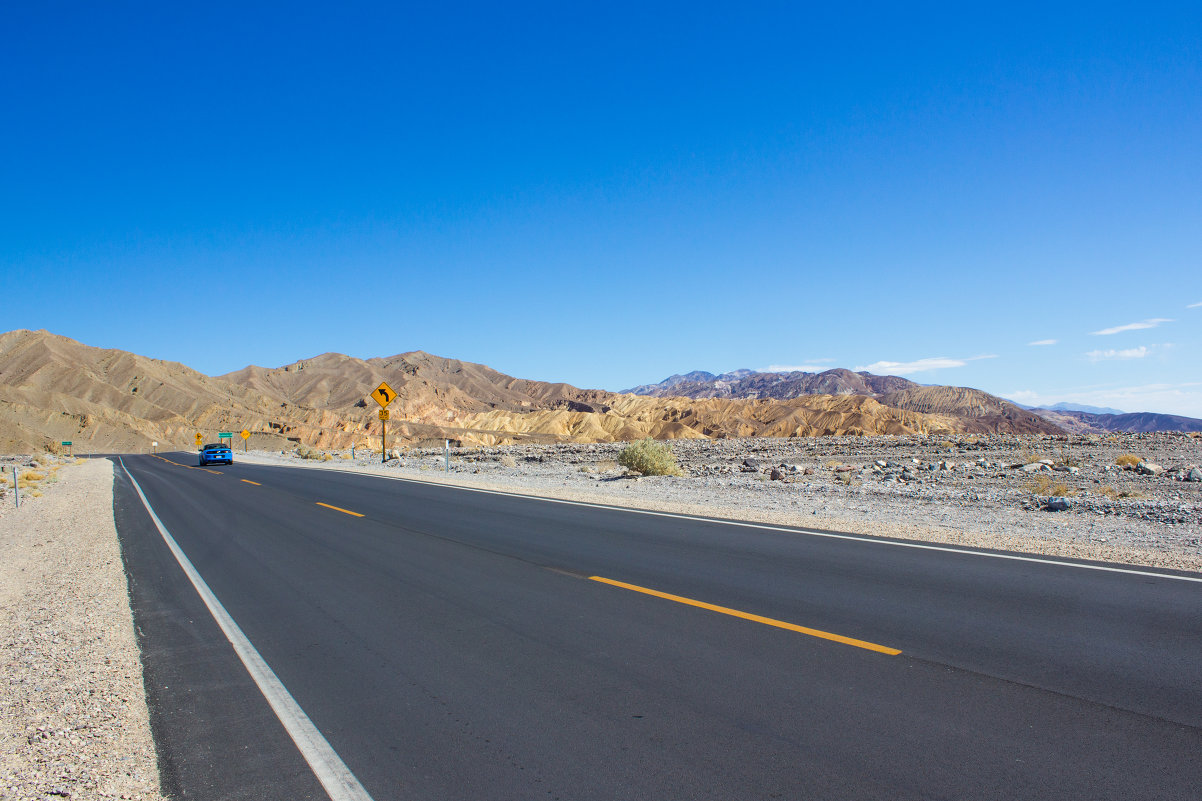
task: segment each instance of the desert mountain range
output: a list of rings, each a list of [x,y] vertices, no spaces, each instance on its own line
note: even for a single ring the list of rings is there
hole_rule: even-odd
[[[206,376],[184,365],[116,350],[96,348],[48,332],[19,330],[0,335],[0,452],[30,452],[69,439],[78,451],[141,451],[157,440],[163,448],[192,448],[197,431],[209,442],[221,431],[251,431],[251,448],[288,448],[300,443],[324,448],[379,447],[380,422],[369,392],[385,381],[398,393],[388,426],[390,446],[419,444],[449,438],[470,446],[525,442],[604,442],[644,437],[673,438],[895,434],[949,434],[969,432],[1063,433],[1054,423],[987,393],[967,388],[922,386],[901,378],[833,370],[818,374],[755,374],[750,371],[735,380],[758,394],[739,396],[740,390],[704,397],[697,385],[720,377],[697,373],[675,378],[675,392],[618,393],[515,378],[482,365],[415,352],[365,360],[333,352],[274,368],[251,366],[223,376]],[[769,386],[784,388],[779,396],[768,391]]]
[[[922,412],[950,414],[954,416],[975,418],[979,426],[998,431],[1022,431],[1031,424],[1030,415],[1036,415],[1067,432],[1080,433],[1177,431],[1188,432],[1202,431],[1202,420],[1183,416],[1148,412],[1126,413],[1112,409],[1059,403],[1047,408],[1022,406],[971,388],[925,386],[897,376],[877,376],[864,372],[834,369],[819,373],[796,372],[770,373],[741,369],[718,375],[703,371],[674,375],[657,384],[643,385],[625,391],[636,394],[659,397],[678,395],[694,398],[789,398],[818,393],[867,395],[888,406]]]

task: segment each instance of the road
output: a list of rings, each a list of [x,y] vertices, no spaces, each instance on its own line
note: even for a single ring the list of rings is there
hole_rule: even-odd
[[[350,473],[240,464],[197,470],[192,453],[118,459],[114,506],[144,658],[153,726],[166,790],[181,798],[327,798],[318,772],[286,729],[173,555],[146,504],[338,763],[364,795],[330,795],[377,799],[1023,799],[1196,799],[1202,772],[1202,576],[1147,569],[1117,570],[951,548],[925,547],[549,501]]]

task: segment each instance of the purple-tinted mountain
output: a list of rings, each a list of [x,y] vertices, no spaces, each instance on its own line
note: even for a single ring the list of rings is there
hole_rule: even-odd
[[[656,384],[645,385],[624,391],[633,394],[658,397],[757,399],[763,398],[790,399],[807,395],[855,395],[876,396],[918,387],[916,383],[897,376],[881,376],[838,368],[818,373],[796,372],[759,372],[743,369],[717,375],[703,371],[698,371],[672,376]]]
[[[1122,432],[1139,433],[1160,431],[1165,432],[1202,432],[1202,419],[1183,416],[1147,412],[1116,414],[1100,414],[1071,410],[1053,410],[1040,408],[1031,411],[1067,430],[1076,433],[1093,433]]]

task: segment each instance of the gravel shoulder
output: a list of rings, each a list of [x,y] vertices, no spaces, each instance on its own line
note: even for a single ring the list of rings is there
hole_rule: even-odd
[[[0,730],[0,799],[94,798],[161,799],[155,751],[150,730],[140,660],[112,508],[113,465],[108,460],[77,461],[40,456],[38,466],[22,468],[45,477],[23,494],[20,508],[14,508],[11,487],[0,498]],[[13,460],[3,463],[7,476]]]
[[[832,437],[797,439],[684,440],[671,443],[686,476],[630,478],[616,463],[622,444],[572,444],[451,449],[449,471],[441,450],[405,451],[382,465],[380,453],[298,451],[237,453],[235,459],[259,463],[383,474],[463,486],[642,509],[999,550],[1202,572],[1202,483],[1185,479],[1202,459],[1202,438],[1158,434],[1070,438],[990,436],[937,439],[921,437]],[[1152,476],[1116,465],[1118,458],[1134,451],[1165,471]],[[1056,499],[1065,503],[1062,511],[1048,509]]]

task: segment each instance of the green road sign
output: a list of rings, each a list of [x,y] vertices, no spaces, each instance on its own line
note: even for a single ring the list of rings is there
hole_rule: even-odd
[[[232,433],[228,432],[222,432],[218,434],[219,438],[232,438]]]
[[[63,441],[61,442],[62,446],[72,446],[73,443],[70,441]]]

